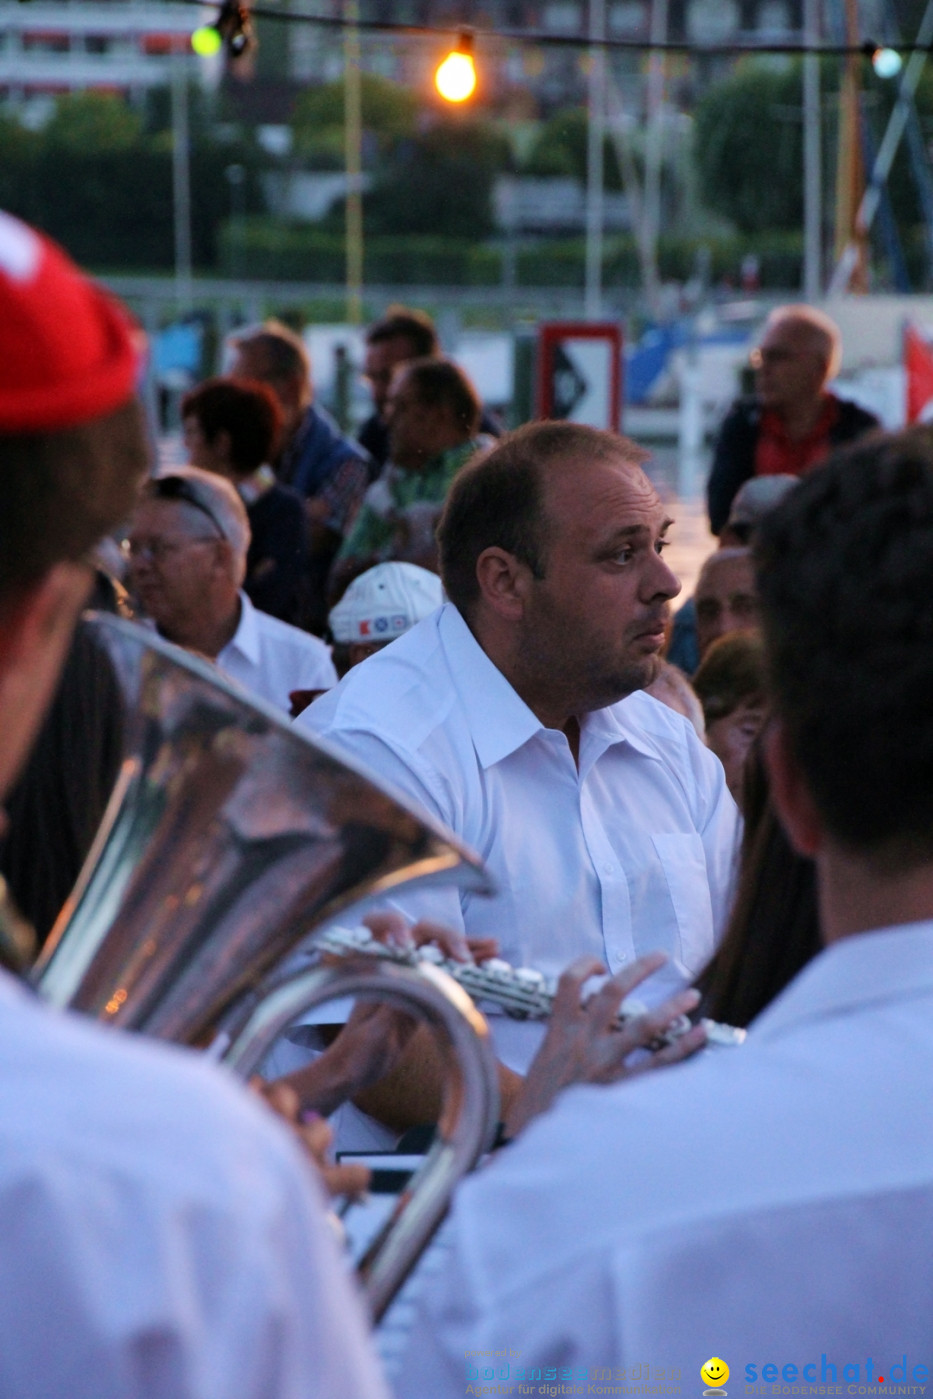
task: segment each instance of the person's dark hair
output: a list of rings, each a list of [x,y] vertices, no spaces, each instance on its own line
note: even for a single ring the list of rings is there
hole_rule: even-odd
[[[441,578],[449,599],[468,617],[480,594],[475,567],[480,554],[489,547],[501,548],[529,567],[534,577],[544,578],[550,527],[544,507],[544,473],[549,467],[598,460],[626,460],[639,465],[648,455],[624,437],[577,424],[558,422],[541,422],[526,425],[503,437],[492,450],[472,458],[454,477],[437,530]]]
[[[794,852],[773,810],[759,739],[746,760],[744,798],[745,823],[738,883],[732,911],[721,944],[695,982],[703,997],[697,1013],[735,1026],[747,1026],[821,949],[814,862]]]
[[[693,689],[700,699],[707,724],[730,715],[744,702],[750,703],[762,699],[765,692],[764,651],[762,639],[758,633],[749,631],[725,635],[711,644],[692,680]]]
[[[434,323],[425,312],[399,305],[389,306],[386,314],[368,328],[365,338],[367,346],[405,338],[411,343],[413,353],[412,358],[435,357],[439,352],[439,343]]]
[[[9,604],[16,596],[38,582],[57,562],[79,560],[106,533],[130,513],[147,463],[146,440],[139,403],[134,399],[111,413],[80,426],[55,432],[0,435],[0,608]]]
[[[472,437],[478,430],[481,414],[481,405],[476,391],[464,371],[451,361],[442,357],[425,357],[408,361],[404,367],[405,378],[414,385],[418,399],[426,408],[445,407],[463,430],[465,437]]]
[[[880,869],[892,874],[933,856],[933,515],[933,430],[915,427],[895,435],[875,437],[839,453],[810,475],[764,520],[755,548],[772,702],[787,731],[790,746],[829,833],[842,844],[876,860]]]
[[[254,351],[262,358],[264,366],[263,378],[278,381],[285,381],[297,378],[305,381],[310,378],[310,361],[307,350],[300,336],[285,324],[274,319],[234,335],[232,343],[235,347]]]
[[[213,443],[222,430],[230,435],[230,465],[241,475],[248,476],[261,465],[274,459],[278,449],[282,423],[281,408],[272,390],[266,385],[257,381],[217,377],[206,381],[182,399],[181,416],[196,418],[209,444]]]

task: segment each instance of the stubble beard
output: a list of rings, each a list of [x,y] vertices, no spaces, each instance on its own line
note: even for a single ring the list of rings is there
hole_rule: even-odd
[[[518,656],[521,693],[543,695],[556,708],[577,716],[603,709],[621,701],[629,695],[650,685],[660,670],[660,656],[649,653],[638,659],[620,660],[610,670],[602,653],[589,656],[576,655],[572,637],[561,638],[552,634],[543,641],[526,633]]]

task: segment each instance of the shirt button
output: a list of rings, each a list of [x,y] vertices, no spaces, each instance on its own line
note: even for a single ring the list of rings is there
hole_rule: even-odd
[[[618,866],[611,863],[605,863],[602,868],[602,873],[607,876],[615,875],[618,871]]]

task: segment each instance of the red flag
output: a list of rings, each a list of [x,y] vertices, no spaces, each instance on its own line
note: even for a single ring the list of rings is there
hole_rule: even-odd
[[[906,376],[906,392],[907,422],[927,421],[933,418],[933,348],[929,341],[915,325],[907,323],[904,333],[904,365]]]

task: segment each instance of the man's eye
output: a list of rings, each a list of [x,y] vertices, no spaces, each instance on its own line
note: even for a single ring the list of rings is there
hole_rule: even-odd
[[[624,564],[630,562],[634,554],[634,549],[630,546],[626,546],[615,555],[615,563]]]
[[[667,539],[659,539],[655,544],[655,552],[660,555],[662,554],[664,550],[670,546],[671,541]]]

